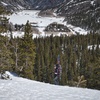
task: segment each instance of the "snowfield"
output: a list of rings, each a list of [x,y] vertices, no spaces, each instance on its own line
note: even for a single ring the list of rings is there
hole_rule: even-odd
[[[93,47],[93,45],[91,45],[87,47],[89,48],[88,49],[92,50],[94,48],[94,51],[95,49],[96,51],[97,45],[94,45],[95,46]],[[98,47],[99,48],[100,48],[100,44]]]
[[[24,11],[17,12],[13,14],[10,16],[7,17],[11,19],[9,21],[13,23],[14,24],[19,24],[17,25],[26,24],[26,23],[29,19],[29,22],[33,23],[37,23],[37,24],[39,31],[43,33],[43,31],[47,25],[49,25],[51,23],[56,22],[60,24],[62,24],[64,19],[63,17],[57,17],[59,18],[55,17],[44,17],[38,16],[38,13],[41,11],[37,10],[22,10]]]
[[[13,79],[11,80],[1,80],[0,78],[0,100],[100,100],[100,91],[96,90],[78,88],[65,86],[60,86],[52,85],[44,83],[39,82],[26,79],[20,77],[14,76],[8,72],[7,72],[10,76]]]
[[[38,13],[41,11],[37,10],[21,10],[23,11],[13,13],[12,15],[6,17],[10,19],[8,20],[14,24],[14,25],[17,24],[19,25],[26,24],[26,23],[29,19],[29,22],[33,23],[37,23],[35,24],[39,27],[37,27],[41,34],[37,35],[37,33],[32,33],[34,34],[33,38],[38,37],[42,37],[50,35],[49,33],[48,35],[44,33],[44,29],[47,28],[45,27],[54,22],[57,22],[59,24],[63,24],[67,26],[73,34],[76,34],[76,32],[82,34],[87,34],[87,30],[86,32],[85,30],[78,27],[77,27],[67,24],[67,22],[64,22],[64,17],[57,17],[59,16],[51,17],[46,17],[38,16]],[[18,37],[23,36],[23,32],[21,36],[21,32],[18,36],[14,31],[13,34],[14,32],[13,37],[15,37],[20,36]],[[67,34],[64,32],[60,32],[56,35],[60,36],[62,34]],[[6,33],[7,35],[10,33]]]

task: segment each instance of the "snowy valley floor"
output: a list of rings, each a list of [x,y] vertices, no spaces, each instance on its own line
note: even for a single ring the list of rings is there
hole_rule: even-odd
[[[38,15],[40,11],[38,10],[24,10],[22,11],[13,13],[13,14],[6,17],[10,20],[8,21],[14,24],[12,25],[19,24],[17,25],[27,24],[25,23],[29,20],[30,23],[37,23],[38,28],[37,26],[37,28],[41,34],[33,33],[33,38],[40,37],[49,36],[52,34],[45,34],[44,29],[50,24],[54,22],[59,23],[57,24],[62,24],[68,27],[73,34],[79,33],[82,34],[87,34],[87,30],[86,32],[85,30],[80,28],[81,27],[76,27],[72,25],[68,24],[66,23],[68,22],[64,22],[64,17],[56,17],[58,16],[52,17],[46,17],[38,16]],[[13,37],[22,37],[24,34],[24,32],[18,31],[13,31],[12,34],[13,32]],[[67,36],[67,33],[65,32],[58,32],[56,35],[59,36],[62,34],[66,34]],[[6,35],[10,37],[10,34],[12,33],[8,32],[7,33],[3,33],[3,35]],[[55,37],[55,34],[53,34],[54,35]]]
[[[39,82],[33,81],[26,79],[18,77],[16,77],[10,74],[10,78],[11,76],[12,80],[1,80],[0,78],[0,100],[100,100],[100,91],[96,90],[86,89],[71,87],[65,86],[57,86],[43,83]]]

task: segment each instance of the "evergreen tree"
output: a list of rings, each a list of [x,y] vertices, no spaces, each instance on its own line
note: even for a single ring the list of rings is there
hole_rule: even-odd
[[[32,33],[31,29],[31,25],[29,23],[28,21],[25,26],[25,33],[24,38],[23,36],[20,42],[19,49],[20,47],[19,53],[20,51],[20,64],[19,64],[22,68],[22,73],[21,73],[23,77],[30,78],[30,79],[34,79],[33,71],[34,67],[35,59],[35,46],[34,42],[32,38],[32,34],[31,31]]]
[[[9,39],[6,37],[4,37],[0,35],[0,70],[5,70],[3,71],[7,70],[11,71],[12,69],[12,67],[13,63],[14,63],[12,58],[11,57],[12,53],[10,52],[9,45]]]
[[[81,35],[77,34],[79,35],[72,36],[70,37],[66,36],[56,37],[58,36],[53,37],[53,36],[43,38],[39,38],[35,39],[37,55],[36,53],[36,60],[35,69],[36,69],[34,73],[35,73],[35,78],[36,76],[38,80],[41,81],[52,83],[53,81],[53,77],[54,65],[56,62],[57,55],[59,54],[61,58],[62,72],[62,77],[61,82],[60,84],[64,85],[68,85],[75,86],[75,82],[79,81],[78,80],[77,77],[80,76],[85,76],[83,77],[87,80],[84,81],[83,79],[82,83],[85,82],[84,85],[90,88],[97,88],[99,89],[99,77],[96,76],[96,72],[99,76],[99,71],[98,73],[99,67],[99,63],[100,59],[99,50],[100,52],[99,48],[100,40],[99,41],[100,36],[99,34],[95,34]],[[92,46],[90,45],[94,46],[93,49],[88,49],[88,46]],[[97,47],[95,50],[95,45],[97,45]],[[85,87],[82,85],[81,85],[81,86]],[[92,81],[95,80],[94,82]],[[97,84],[97,87],[96,86]]]

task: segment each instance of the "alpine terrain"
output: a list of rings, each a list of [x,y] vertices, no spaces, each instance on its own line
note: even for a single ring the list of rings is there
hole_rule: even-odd
[[[64,0],[1,0],[0,3],[0,5],[2,5],[6,7],[8,9],[23,9],[21,8],[28,9],[38,9],[43,10],[41,9],[46,9],[50,8],[55,7],[62,3]]]
[[[100,0],[0,0],[0,100],[100,100]]]
[[[63,16],[67,17],[64,19],[68,22],[67,23],[73,24],[71,25],[79,26],[84,29],[87,30],[91,30],[96,31],[100,30],[100,26],[99,28],[100,24],[100,0],[65,0],[57,10],[57,14]]]
[[[74,100],[72,99],[77,100],[99,100],[100,98],[100,91],[87,89],[75,88],[74,86],[74,88],[66,86],[57,86],[43,83],[39,82],[33,81],[19,77],[15,76],[14,77],[11,73],[7,72],[8,75],[10,75],[11,80],[0,80],[0,100]]]

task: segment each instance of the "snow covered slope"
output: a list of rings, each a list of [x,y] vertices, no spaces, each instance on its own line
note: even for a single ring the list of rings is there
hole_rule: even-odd
[[[38,16],[38,13],[41,11],[37,10],[23,10],[23,11],[15,13],[10,16],[7,17],[11,19],[9,21],[13,23],[14,24],[20,24],[18,25],[25,24],[27,21],[28,20],[30,21],[28,22],[35,23],[33,22],[37,23],[40,28],[44,28],[45,27],[51,23],[54,22],[63,23],[64,18],[62,17],[58,18],[54,17],[44,17]]]
[[[100,24],[100,0],[65,0],[59,7],[57,11],[58,15],[61,15],[66,17],[65,20],[69,23],[75,26],[79,26],[80,27],[88,30],[92,30],[97,31],[95,30],[100,30],[100,26],[99,28]]]
[[[7,10],[12,10],[25,9],[38,9],[43,10],[41,9],[46,9],[50,8],[55,7],[62,3],[64,0],[0,0],[0,5],[1,5],[7,8]]]
[[[4,7],[5,8],[7,9],[5,10],[14,11],[15,11],[19,9],[29,9],[31,7],[32,3],[33,0],[0,0],[0,5]]]
[[[52,85],[44,83],[40,83],[40,82],[33,81],[26,79],[18,77],[12,75],[8,72],[7,73],[11,75],[10,76],[12,79],[13,80],[1,80],[0,78],[0,100],[100,100],[100,91],[96,90],[85,89],[65,86],[60,86]]]
[[[8,20],[14,24],[18,24],[19,25],[24,24],[28,21],[27,20],[29,20],[29,22],[33,23],[37,23],[37,26],[39,27],[37,27],[41,33],[39,36],[41,35],[42,36],[46,35],[44,33],[44,29],[50,24],[54,22],[57,22],[59,24],[63,24],[67,26],[72,32],[74,34],[77,32],[81,34],[87,34],[87,31],[84,30],[78,27],[75,27],[71,25],[68,25],[67,22],[64,22],[64,17],[56,17],[58,16],[50,17],[46,17],[38,16],[38,15],[40,11],[38,10],[22,10],[24,11],[16,12],[13,14],[7,17],[11,19],[10,20]],[[66,34],[67,33],[62,33],[61,31],[58,35],[62,34]],[[17,33],[16,35],[18,36]],[[16,37],[15,35],[14,37]]]
[[[32,8],[36,9],[40,9],[40,10],[44,9],[53,8],[57,6],[63,2],[65,0],[33,0],[33,3]]]

